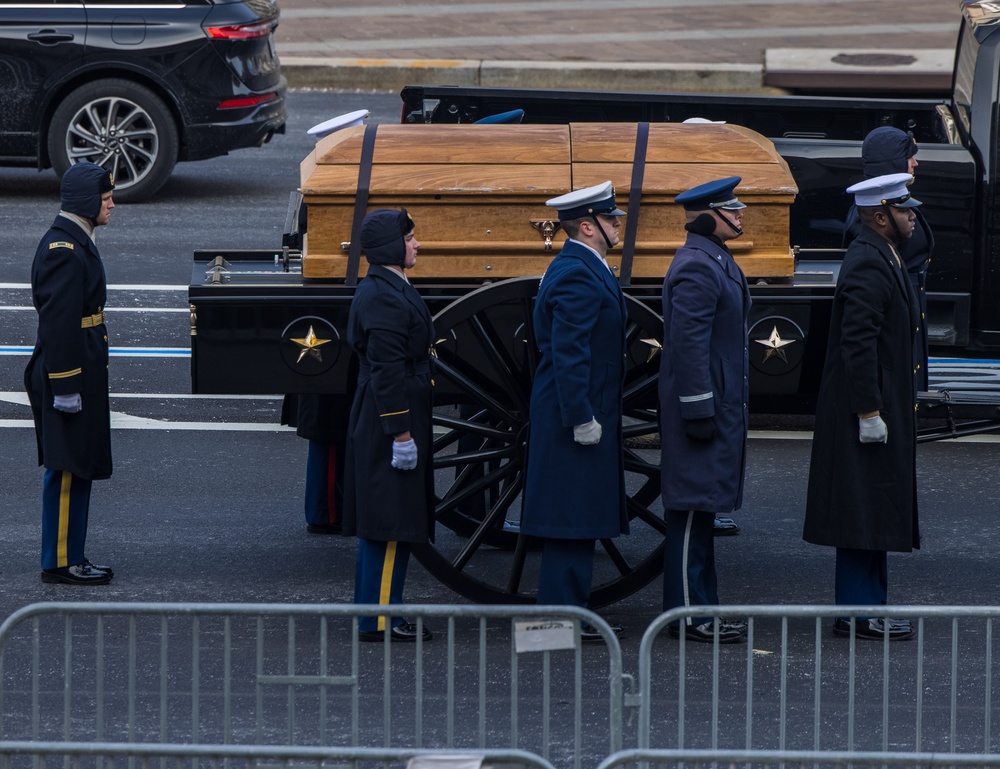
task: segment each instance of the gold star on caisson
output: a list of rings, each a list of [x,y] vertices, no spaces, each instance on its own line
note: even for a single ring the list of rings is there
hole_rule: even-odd
[[[662,349],[662,345],[658,339],[652,338],[644,338],[639,340],[650,347],[647,357],[647,363],[651,362]]]
[[[317,359],[317,361],[322,362],[321,346],[331,341],[330,339],[318,339],[311,324],[307,334],[304,338],[291,338],[291,341],[300,346],[300,351],[299,356],[296,362],[299,363],[308,355]]]
[[[768,339],[754,339],[756,343],[763,345],[768,348],[764,354],[763,362],[767,362],[771,357],[778,357],[782,362],[787,363],[787,359],[786,354],[783,348],[787,345],[794,343],[797,340],[785,340],[781,338],[775,325]]]

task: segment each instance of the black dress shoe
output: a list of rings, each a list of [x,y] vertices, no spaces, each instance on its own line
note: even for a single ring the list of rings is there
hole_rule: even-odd
[[[95,571],[104,572],[110,577],[114,577],[114,572],[111,566],[94,564],[85,558],[82,564]]]
[[[415,642],[418,636],[417,625],[412,623],[404,622],[402,624],[392,627],[389,633],[389,637],[392,641],[401,642]],[[383,642],[385,637],[385,632],[377,630],[375,631],[359,631],[359,640],[365,642]],[[433,636],[429,628],[425,626],[422,629],[422,640],[427,641],[431,640]]]
[[[898,620],[878,618],[870,619],[854,619],[855,636],[860,639],[883,641],[887,633],[890,641],[907,640],[912,638],[915,633],[910,620]],[[851,622],[842,618],[836,618],[833,627],[833,634],[838,637],[849,637],[851,633]]]
[[[713,536],[731,536],[739,534],[740,528],[734,519],[726,517],[715,517],[713,525]]]
[[[581,642],[586,643],[592,643],[601,642],[605,639],[594,626],[585,621],[580,623],[580,634]],[[624,627],[620,624],[614,623],[609,623],[610,628],[616,637],[621,638],[625,635]]]
[[[105,572],[96,570],[86,563],[53,569],[44,569],[41,573],[41,581],[47,583],[55,583],[81,585],[101,585],[110,583],[111,576]]]
[[[741,623],[724,621],[719,621],[718,639],[720,644],[739,643],[745,641],[744,630],[745,626]],[[697,625],[685,625],[685,636],[687,640],[706,643],[714,643],[715,638],[714,621],[710,621]],[[669,631],[674,638],[680,638],[680,629],[676,626],[670,626]]]
[[[307,532],[313,534],[336,535],[342,534],[342,528],[341,524],[307,524],[306,528]]]

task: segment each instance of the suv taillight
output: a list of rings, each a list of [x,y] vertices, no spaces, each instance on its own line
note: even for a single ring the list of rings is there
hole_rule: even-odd
[[[271,20],[265,20],[251,23],[234,25],[220,26],[210,26],[205,28],[205,32],[210,38],[217,39],[250,39],[263,37],[269,34],[271,30]]]

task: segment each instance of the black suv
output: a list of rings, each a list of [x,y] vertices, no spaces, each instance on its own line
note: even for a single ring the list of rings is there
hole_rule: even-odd
[[[285,130],[285,82],[274,47],[273,34],[279,20],[276,0],[8,0],[0,5],[0,165],[38,165],[39,169],[52,167],[61,175],[72,163],[86,159],[109,168],[116,180],[116,201],[133,203],[150,197],[164,185],[177,161],[207,159],[239,148],[259,146]]]

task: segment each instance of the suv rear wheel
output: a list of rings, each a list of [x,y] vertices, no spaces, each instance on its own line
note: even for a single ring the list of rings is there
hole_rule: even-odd
[[[84,85],[69,94],[54,112],[48,135],[49,157],[54,168],[60,176],[74,163],[82,161],[94,162],[108,169],[114,178],[116,201],[126,203],[143,201],[156,193],[168,179],[177,160],[178,134],[174,119],[164,102],[148,88],[127,80],[105,79]]]

